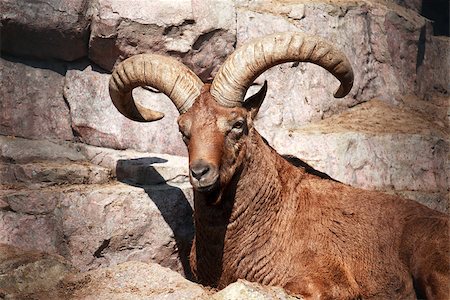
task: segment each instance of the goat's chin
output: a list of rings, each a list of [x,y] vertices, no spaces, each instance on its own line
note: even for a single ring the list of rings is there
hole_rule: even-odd
[[[219,189],[219,181],[217,176],[211,180],[207,181],[208,182],[203,181],[193,180],[191,177],[191,184],[196,192],[203,194],[209,194],[213,193]]]

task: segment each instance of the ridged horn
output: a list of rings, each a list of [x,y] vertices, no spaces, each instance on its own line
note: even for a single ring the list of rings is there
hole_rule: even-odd
[[[241,106],[246,92],[255,79],[266,70],[278,64],[289,62],[310,62],[325,68],[342,83],[334,95],[337,98],[341,98],[348,94],[352,88],[354,75],[352,68],[346,56],[332,45],[321,38],[314,36],[310,36],[300,32],[284,32],[270,35],[256,39],[238,48],[224,63],[219,70],[212,83],[211,89],[211,93],[218,103],[227,107]]]
[[[153,54],[140,54],[131,57],[120,63],[114,70],[109,82],[109,90],[112,101],[116,108],[125,116],[133,121],[146,122],[156,121],[164,117],[163,113],[145,107],[134,101],[132,94],[132,90],[139,86],[149,86],[159,90],[170,98],[181,114],[187,111],[192,105],[199,94],[203,83],[191,70],[181,63],[174,59],[169,57]]]

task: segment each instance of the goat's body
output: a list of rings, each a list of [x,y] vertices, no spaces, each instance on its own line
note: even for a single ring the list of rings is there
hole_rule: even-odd
[[[247,146],[247,155],[242,169],[237,172],[230,184],[218,197],[222,198],[219,205],[213,207],[205,195],[197,193],[195,197],[195,212],[196,236],[191,255],[191,263],[194,273],[200,282],[221,288],[241,278],[266,284],[283,286],[289,291],[303,296],[324,299],[352,299],[356,298],[391,299],[416,299],[415,287],[420,295],[428,298],[445,299],[449,295],[449,256],[448,221],[447,216],[412,201],[381,193],[362,190],[332,181],[319,178],[291,165],[264,142],[255,130]]]
[[[318,37],[293,32],[270,35],[251,42],[237,49],[220,68],[211,85],[203,83],[194,73],[174,59],[151,54],[131,57],[117,67],[110,80],[110,94],[114,104],[123,115],[135,121],[155,121],[164,116],[133,101],[132,89],[137,86],[151,86],[168,95],[181,114],[177,122],[184,141],[188,147],[190,180],[194,190],[196,235],[191,254],[191,264],[193,272],[201,283],[221,287],[241,278],[266,284],[283,286],[291,292],[313,299],[411,299],[417,296],[435,299],[449,299],[449,255],[448,218],[412,201],[389,195],[352,188],[334,181],[309,174],[306,169],[294,167],[268,146],[254,128],[253,122],[263,102],[267,89],[266,82],[258,92],[245,100],[244,96],[253,81],[268,68],[284,62],[309,62],[324,67],[342,83],[334,96],[343,97],[350,92],[354,78],[352,67],[346,56],[333,45]]]

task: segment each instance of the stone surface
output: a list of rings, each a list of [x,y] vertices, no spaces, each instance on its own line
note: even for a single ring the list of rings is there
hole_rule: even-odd
[[[142,123],[134,122],[121,115],[113,105],[108,93],[108,84],[110,75],[101,73],[90,65],[82,64],[68,70],[64,90],[65,97],[70,107],[72,126],[78,140],[91,145],[121,149],[130,148],[150,152],[186,155],[186,148],[178,131],[176,120],[179,114],[172,102],[164,94],[155,93],[142,89],[137,89],[134,93],[137,100],[142,100],[142,103],[165,113],[165,118],[159,121],[150,123]]]
[[[1,184],[12,186],[25,188],[30,188],[34,185],[47,186],[65,184],[94,184],[105,183],[109,181],[111,175],[109,170],[105,168],[93,165],[85,164],[78,164],[58,163],[48,162],[46,163],[37,163],[20,165],[18,164],[4,164],[0,163],[0,177],[2,180]]]
[[[211,299],[218,300],[231,300],[250,299],[255,300],[260,299],[269,300],[273,299],[286,300],[302,299],[304,298],[289,295],[282,288],[278,287],[270,287],[264,286],[254,283],[249,282],[244,280],[239,280],[236,282],[231,284],[224,289],[213,295]]]
[[[137,299],[209,299],[208,294],[202,287],[185,279],[180,275],[168,269],[155,264],[147,264],[140,262],[127,262],[114,267],[103,269],[99,269],[85,273],[77,274],[71,276],[67,276],[61,284],[61,290],[66,291],[66,295],[71,299]]]
[[[20,138],[1,136],[0,134],[0,161],[4,162],[24,164],[34,162],[44,161],[61,162],[82,162],[86,159],[80,151],[74,144],[62,142],[60,143],[44,140],[31,140]]]
[[[36,139],[52,139],[69,140],[73,137],[71,129],[69,109],[64,102],[63,93],[64,77],[65,69],[63,65],[58,63],[45,63],[36,61],[8,58],[0,58],[0,77],[2,81],[0,88],[0,134],[18,136]]]
[[[239,280],[218,292],[203,287],[184,278],[180,274],[154,263],[148,263],[133,261],[122,263],[115,266],[84,272],[80,272],[61,256],[49,254],[33,250],[27,251],[5,244],[0,244],[0,296],[9,299],[120,299],[212,299],[217,300],[252,299],[303,299],[298,297],[288,295],[282,288],[265,286],[243,280]]]
[[[1,50],[19,56],[32,56],[40,58],[55,58],[70,61],[80,58],[87,55],[89,31],[89,17],[86,15],[88,7],[90,1],[80,0],[69,1],[59,0],[27,1],[25,0],[2,0],[0,4],[1,18],[0,16]]]
[[[59,204],[55,214],[61,218],[62,233],[66,238],[67,256],[73,264],[83,270],[90,270],[102,266],[114,265],[127,260],[138,260],[148,262],[152,261],[181,272],[188,271],[188,264],[187,259],[193,234],[192,210],[188,199],[192,199],[190,188],[165,185],[140,188],[122,184],[115,184],[108,186],[98,187],[90,186],[83,189],[77,189],[61,191],[59,197]]]
[[[101,268],[91,272],[80,273],[66,260],[60,256],[48,254],[36,251],[27,251],[4,244],[0,244],[0,297],[7,299],[135,299],[209,299],[209,293],[200,286],[185,279],[179,274],[157,264],[138,262],[128,262],[109,268]]]
[[[421,46],[426,49],[420,48],[418,55],[419,59],[418,63],[417,94],[421,97],[430,100],[432,95],[441,94],[447,97],[450,92],[450,76],[448,71],[450,68],[450,38],[443,36],[432,36],[430,26],[426,30],[422,30],[422,38],[425,43]]]
[[[140,188],[118,183],[107,185],[70,186],[65,188],[45,188],[21,191],[9,190],[0,195],[4,208],[0,213],[0,242],[11,244],[24,249],[35,249],[63,255],[74,265],[82,270],[86,270],[113,265],[129,260],[152,261],[189,275],[187,259],[193,234],[192,209],[189,203],[193,196],[188,185],[174,186],[165,185]]]
[[[188,182],[186,158],[131,151],[121,151],[65,142],[59,144],[48,141],[34,141],[18,138],[0,137],[0,208],[0,241],[26,249],[36,249],[62,255],[78,268],[86,270],[113,265],[129,260],[154,261],[190,276],[188,264],[188,256],[193,235],[192,206],[192,191]],[[124,183],[113,181],[112,177],[117,178]]]
[[[207,1],[154,1],[143,6],[141,1],[98,0],[88,1],[7,1],[0,1],[2,43],[0,102],[0,242],[19,247],[12,251],[0,245],[0,296],[15,299],[131,299],[204,297],[199,287],[186,282],[151,261],[190,276],[187,259],[193,234],[192,213],[192,191],[188,179],[187,158],[149,152],[187,155],[176,125],[178,112],[164,95],[145,89],[136,89],[137,100],[166,114],[163,120],[148,124],[132,123],[117,112],[108,96],[108,72],[116,63],[133,54],[152,51],[175,57],[190,67],[205,81],[210,80],[226,57],[238,46],[252,38],[277,31],[303,31],[325,37],[346,52],[355,70],[355,87],[345,99],[331,98],[338,81],[318,67],[305,64],[285,64],[267,71],[248,94],[252,94],[266,78],[269,85],[268,95],[257,121],[257,128],[281,154],[293,154],[340,181],[359,187],[379,190],[411,198],[440,211],[449,211],[449,138],[448,65],[449,37],[433,37],[430,22],[418,15],[420,3],[415,0],[395,0]],[[270,289],[241,281],[216,295],[216,299],[259,297],[290,299],[281,289]],[[89,56],[91,60],[66,63],[15,58],[3,54],[72,60],[87,55],[87,17],[92,16]],[[68,275],[72,264],[86,272]],[[50,252],[50,256],[37,253],[35,249]]]
[[[281,153],[294,155],[304,160],[312,166],[338,180],[353,186],[384,191],[402,193],[431,207],[443,211],[448,211],[449,207],[448,172],[447,158],[449,149],[448,132],[448,127],[443,127],[431,120],[427,119],[427,115],[420,114],[408,108],[402,109],[388,105],[381,101],[373,100],[356,107],[340,115],[287,132],[280,131],[269,138],[275,147]]]
[[[145,52],[166,53],[178,58],[194,70],[203,80],[207,80],[225,58],[232,52],[235,41],[235,15],[233,2],[229,0],[213,1],[192,1],[184,0],[175,2],[165,1],[154,1],[142,6],[138,0],[125,2],[114,0],[100,0],[96,3],[92,21],[89,53],[89,57],[97,64],[107,70],[111,70],[117,62],[132,55]]]
[[[422,0],[394,0],[394,2],[400,5],[416,11],[416,12],[420,13],[422,9]]]
[[[151,154],[130,150],[118,151],[116,150],[79,144],[80,150],[83,155],[92,163],[110,169],[114,176],[120,181],[124,181],[139,185],[151,185],[165,183],[172,183],[176,184],[189,182],[188,157],[175,156],[164,154]]]
[[[24,299],[23,294],[39,294],[40,292],[55,289],[58,283],[69,273],[76,271],[68,262],[61,257],[56,255],[50,255],[35,251],[27,251],[5,244],[0,244],[0,297],[8,299]],[[37,299],[35,298],[30,298],[24,297],[28,299]]]
[[[425,19],[416,13],[387,1],[315,1],[259,1],[255,2],[237,1],[237,46],[241,45],[253,38],[280,31],[300,31],[321,36],[340,48],[348,57],[354,69],[355,75],[354,87],[348,96],[342,99],[334,99],[332,95],[338,85],[337,80],[323,69],[314,65],[289,63],[275,67],[265,72],[257,81],[260,85],[264,79],[268,80],[268,93],[259,116],[258,124],[262,131],[266,132],[280,128],[289,129],[328,117],[345,110],[349,107],[376,97],[390,103],[397,103],[403,96],[414,92],[417,78],[416,70],[419,46],[422,42],[421,33],[428,23]]]

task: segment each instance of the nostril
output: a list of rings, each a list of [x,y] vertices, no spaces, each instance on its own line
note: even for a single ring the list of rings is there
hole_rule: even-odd
[[[205,165],[199,165],[201,166],[196,166],[191,168],[190,171],[191,171],[191,175],[198,180],[200,180],[201,177],[209,172],[210,169],[209,166]]]

